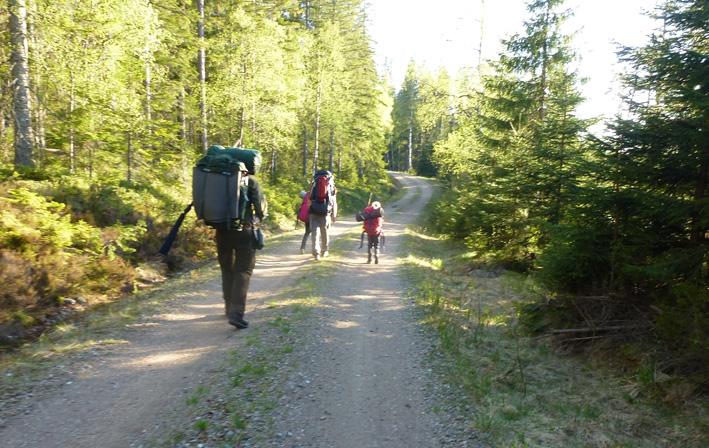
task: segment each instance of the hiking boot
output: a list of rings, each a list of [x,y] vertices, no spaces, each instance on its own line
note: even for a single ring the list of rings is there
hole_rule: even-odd
[[[234,316],[229,318],[228,323],[238,329],[243,329],[247,328],[249,324],[248,321],[244,320],[242,316]]]
[[[367,260],[367,263],[370,264],[371,264],[372,260],[372,258],[370,255]]]
[[[329,251],[325,250],[327,251],[325,251],[322,253],[322,257],[328,257],[329,255]]]
[[[379,259],[376,255],[375,258],[375,264],[379,264]]]
[[[305,249],[303,248],[300,249],[300,254],[304,254],[305,253]]]
[[[319,254],[315,254],[314,257],[315,257],[315,261],[319,261],[320,260],[320,256]]]

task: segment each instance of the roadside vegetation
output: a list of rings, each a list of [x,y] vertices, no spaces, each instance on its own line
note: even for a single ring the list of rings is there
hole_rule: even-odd
[[[641,46],[619,48],[617,58],[623,64],[621,108],[605,111],[606,121],[579,118],[583,100],[575,62],[579,57],[567,27],[572,5],[562,0],[528,0],[524,29],[504,40],[499,54],[452,82],[444,71],[434,75],[412,64],[394,102],[392,160],[404,169],[414,168],[418,174],[438,176],[445,191],[435,203],[429,230],[453,239],[470,253],[470,265],[513,270],[534,279],[537,300],[518,309],[526,330],[542,338],[550,335],[574,350],[592,352],[596,349],[642,359],[649,378],[687,378],[692,394],[709,394],[709,158],[707,61],[709,2],[694,0],[667,0],[648,12],[656,25]]]
[[[701,447],[709,445],[709,411],[702,396],[696,393],[696,387],[680,376],[669,376],[657,370],[651,357],[632,344],[592,349],[578,353],[574,345],[561,344],[550,337],[531,334],[525,324],[524,308],[537,302],[539,286],[527,276],[475,262],[474,254],[456,241],[428,234],[420,228],[409,230],[404,238],[409,255],[403,259],[411,284],[410,294],[425,311],[423,322],[436,330],[443,359],[442,370],[452,384],[463,387],[465,394],[460,399],[475,403],[475,428],[485,434],[492,446],[519,447]]]
[[[125,340],[120,335],[139,322],[142,317],[154,314],[170,306],[170,301],[175,299],[176,293],[203,283],[218,274],[211,264],[189,271],[151,289],[126,296],[124,300],[99,304],[93,307],[90,311],[58,323],[43,333],[34,341],[7,352],[0,359],[0,373],[3,379],[0,383],[0,399],[5,403],[13,397],[21,395],[34,387],[46,388],[55,383],[61,386],[64,375],[48,375],[49,371],[61,370],[62,365],[69,364],[73,358],[88,355],[94,356],[106,348],[118,344],[124,344]],[[3,407],[10,412],[17,411],[8,406]],[[38,381],[53,378],[48,381]]]

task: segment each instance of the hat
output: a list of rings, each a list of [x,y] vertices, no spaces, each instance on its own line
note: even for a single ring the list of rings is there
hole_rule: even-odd
[[[376,201],[373,201],[371,205],[373,209],[377,209],[381,208],[381,206],[380,202]]]
[[[301,191],[300,191],[299,195],[302,199],[303,198],[305,197],[307,193],[303,190]]]
[[[243,162],[239,162],[238,165],[238,170],[241,172],[247,172],[249,171],[246,166]]]

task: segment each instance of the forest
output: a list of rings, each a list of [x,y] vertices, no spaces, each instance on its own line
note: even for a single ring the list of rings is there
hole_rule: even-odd
[[[661,24],[641,47],[620,49],[617,57],[625,63],[623,108],[600,133],[591,130],[596,121],[577,118],[577,108],[582,102],[573,39],[561,27],[571,12],[563,0],[530,0],[524,31],[508,37],[498,57],[452,75],[443,70],[434,73],[412,61],[402,85],[393,87],[377,69],[367,26],[367,9],[364,0],[246,1],[212,0],[8,0],[0,12],[4,27],[0,49],[4,62],[0,72],[0,315],[4,343],[49,318],[48,311],[67,301],[104,301],[141,287],[141,280],[170,225],[188,202],[192,163],[213,143],[261,149],[265,161],[260,175],[271,207],[270,229],[291,227],[298,194],[317,167],[334,171],[343,195],[357,203],[388,190],[385,168],[439,178],[444,188],[433,206],[430,230],[466,245],[477,263],[528,273],[539,289],[540,300],[518,311],[531,332],[570,330],[581,339],[593,339],[598,333],[652,341],[662,350],[662,369],[700,376],[705,387],[709,352],[709,207],[707,189],[709,157],[709,5],[703,0],[667,0],[653,12]],[[167,264],[175,271],[213,256],[209,230],[189,219]]]
[[[453,78],[443,70],[433,73],[412,63],[393,103],[393,128],[387,155],[392,167],[442,179],[447,187],[434,211],[431,229],[460,241],[470,249],[477,263],[492,263],[531,274],[542,299],[521,309],[521,320],[535,333],[555,332],[589,342],[607,336],[618,343],[641,339],[662,353],[654,361],[659,371],[696,373],[705,386],[709,347],[709,203],[707,195],[709,156],[709,6],[706,1],[682,0],[664,1],[653,13],[661,27],[651,33],[645,46],[621,49],[617,57],[625,64],[623,109],[607,122],[603,134],[593,130],[598,121],[578,119],[577,108],[584,100],[573,62],[577,57],[572,36],[565,34],[562,25],[572,12],[562,0],[534,0],[529,2],[524,31],[507,38],[499,56]]]
[[[3,28],[0,55],[4,61],[0,73],[0,273],[0,323],[5,344],[48,321],[62,303],[100,303],[139,288],[152,271],[164,272],[164,263],[153,261],[162,240],[181,210],[190,202],[192,166],[210,144],[260,149],[264,163],[258,176],[268,197],[270,216],[265,225],[274,230],[292,226],[299,190],[306,188],[315,167],[334,171],[344,203],[364,202],[369,192],[378,194],[389,188],[382,156],[388,130],[391,92],[377,74],[366,26],[366,12],[361,1],[304,1],[74,0],[9,0],[0,11]],[[212,257],[211,230],[196,223],[191,213],[166,264],[174,272]]]

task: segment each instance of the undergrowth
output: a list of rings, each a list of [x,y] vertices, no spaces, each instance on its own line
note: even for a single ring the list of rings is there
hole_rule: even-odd
[[[425,310],[425,323],[434,327],[439,335],[440,347],[450,366],[447,372],[451,381],[463,387],[468,398],[477,404],[476,429],[487,434],[494,446],[541,447],[699,447],[709,445],[709,411],[701,397],[684,395],[681,402],[660,400],[656,391],[668,378],[655,376],[651,366],[645,365],[624,373],[601,357],[580,358],[558,352],[548,340],[527,335],[519,324],[519,307],[534,300],[530,293],[534,287],[525,276],[473,265],[470,254],[460,245],[416,231],[409,231],[405,237],[409,255],[404,261],[412,286],[411,294]]]

